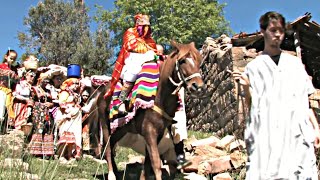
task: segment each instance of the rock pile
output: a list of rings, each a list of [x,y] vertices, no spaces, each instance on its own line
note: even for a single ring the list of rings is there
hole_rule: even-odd
[[[0,154],[6,157],[15,158],[21,158],[24,152],[24,143],[25,137],[23,132],[22,131],[14,130],[12,131],[10,131],[9,134],[1,135],[0,138]]]
[[[184,168],[184,172],[187,173],[186,180],[190,176],[194,178],[196,176],[201,179],[200,176],[204,177],[209,175],[213,175],[213,179],[220,179],[231,180],[231,176],[229,172],[236,170],[242,171],[240,170],[245,168],[244,167],[247,157],[244,150],[245,148],[245,143],[241,140],[235,138],[236,136],[228,135],[221,139],[214,136],[207,138],[199,140],[194,139],[190,139],[186,144],[187,151],[186,158],[192,162],[191,165]],[[241,175],[244,176],[244,171]]]
[[[26,146],[25,141],[25,133],[19,130],[11,130],[13,131],[9,131],[9,134],[5,134],[0,136],[0,169],[1,173],[0,175],[0,179],[6,179],[10,177],[16,177],[19,179],[35,180],[40,179],[38,175],[34,174],[28,173],[30,171],[29,167],[29,163],[23,162],[23,157],[27,157],[25,155]]]

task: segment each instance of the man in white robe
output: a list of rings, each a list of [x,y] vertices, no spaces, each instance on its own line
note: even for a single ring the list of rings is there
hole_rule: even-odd
[[[233,76],[238,80],[244,90],[247,104],[250,106],[250,118],[246,121],[245,137],[247,148],[248,158],[246,179],[254,180],[285,179],[318,179],[314,146],[319,147],[319,126],[317,121],[308,119],[313,111],[309,108],[308,95],[313,93],[314,89],[312,83],[309,78],[300,59],[284,52],[280,48],[280,44],[284,38],[285,28],[285,19],[281,14],[274,12],[268,12],[260,17],[260,27],[264,37],[265,46],[262,54],[248,64],[245,69],[245,73],[233,72]]]

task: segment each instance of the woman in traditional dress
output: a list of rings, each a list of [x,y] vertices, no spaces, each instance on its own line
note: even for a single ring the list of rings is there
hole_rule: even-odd
[[[23,63],[24,67],[23,73],[24,75],[20,81],[16,86],[14,93],[14,108],[15,114],[14,125],[15,129],[21,130],[21,125],[26,125],[30,115],[31,115],[32,108],[34,104],[31,95],[31,88],[34,83],[34,81],[36,74],[38,66],[38,59],[33,55],[29,55],[24,61]],[[9,120],[9,125],[12,125],[10,121]]]
[[[116,61],[114,70],[113,70],[111,83],[110,88],[104,97],[108,97],[112,96],[117,83],[120,81],[123,81],[123,85],[120,92],[119,96],[120,104],[118,110],[120,114],[126,114],[127,110],[124,102],[132,89],[133,86],[136,79],[136,76],[141,69],[141,65],[146,61],[153,60],[156,51],[156,44],[151,35],[152,34],[149,17],[148,15],[138,14],[134,16],[135,26],[126,30],[123,36],[123,43],[118,57]]]
[[[47,87],[50,81],[48,78],[46,73],[42,73],[38,81],[37,85],[32,87],[32,93],[35,103],[34,103],[32,119],[33,125],[33,133],[31,141],[29,145],[30,150],[30,154],[40,156],[38,155],[49,157],[54,155],[54,149],[52,129],[53,129],[53,122],[49,110],[53,105],[50,91]]]
[[[50,79],[50,86],[48,87],[50,90],[52,99],[54,103],[54,105],[51,109],[50,112],[51,112],[54,119],[55,119],[57,110],[59,106],[58,101],[58,94],[59,94],[61,90],[60,87],[66,78],[66,73],[67,69],[64,67],[56,65],[49,65],[48,68],[51,68],[45,73],[48,74],[48,78]]]
[[[50,91],[53,104],[53,105],[50,109],[50,114],[52,117],[54,121],[54,134],[54,142],[55,148],[57,145],[58,134],[57,121],[57,112],[59,108],[58,97],[58,95],[61,91],[60,86],[62,85],[63,81],[65,78],[65,74],[63,68],[65,67],[55,66],[50,69],[50,70],[45,73],[48,74],[48,78],[50,79],[50,83],[47,87]]]
[[[70,78],[62,83],[61,90],[62,90],[59,94],[59,101],[60,107],[57,112],[57,116],[56,118],[59,130],[58,153],[59,155],[68,159],[74,157],[78,160],[81,156],[82,142],[82,114],[80,105],[79,84],[79,80],[75,78]]]
[[[88,121],[85,120],[90,116],[90,112],[92,104],[93,101],[89,101],[90,91],[90,89],[89,88],[85,88],[82,93],[81,96],[82,99],[80,104],[83,115],[82,120],[83,124],[82,129],[82,137],[83,149],[84,153],[88,153],[90,149],[90,143],[89,128]]]
[[[15,116],[14,122],[9,122],[9,126],[10,125],[14,126],[15,129],[21,130],[21,126],[27,124],[28,119],[31,114],[31,112],[33,105],[33,101],[31,95],[31,88],[36,74],[33,70],[28,70],[25,74],[24,78],[26,79],[20,81],[17,85],[15,90],[13,94],[15,99],[14,100],[14,109],[16,117]]]

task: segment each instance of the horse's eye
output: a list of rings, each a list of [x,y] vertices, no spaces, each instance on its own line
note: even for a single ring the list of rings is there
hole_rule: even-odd
[[[182,63],[186,63],[186,60],[184,59],[180,59],[179,61],[179,65],[184,64]]]

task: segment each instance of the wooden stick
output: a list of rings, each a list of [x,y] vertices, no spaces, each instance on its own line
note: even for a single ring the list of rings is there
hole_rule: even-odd
[[[296,31],[294,33],[294,44],[296,48],[297,57],[301,59],[302,61],[301,46],[300,40],[299,36],[299,32],[297,31]]]

